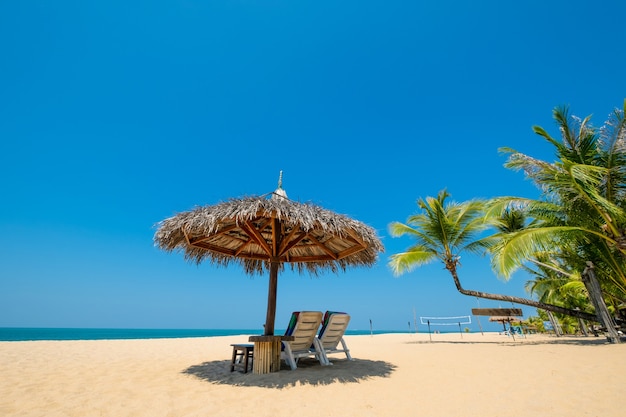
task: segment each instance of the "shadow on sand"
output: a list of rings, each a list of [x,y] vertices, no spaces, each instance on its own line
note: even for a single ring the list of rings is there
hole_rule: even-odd
[[[515,337],[515,340],[508,336],[503,335],[501,340],[486,340],[482,341],[477,339],[467,340],[460,339],[458,340],[436,340],[434,337],[433,340],[407,342],[407,344],[490,344],[506,346],[543,345],[568,345],[591,346],[605,345],[612,344],[604,337],[573,337],[563,336],[550,339],[539,339],[533,340],[532,336],[526,337]]]
[[[389,377],[397,367],[387,362],[356,359],[352,361],[345,360],[333,360],[333,366],[321,366],[317,360],[304,358],[298,362],[298,368],[293,371],[283,363],[280,372],[262,375],[257,375],[250,372],[244,373],[238,371],[230,372],[230,360],[213,361],[191,366],[181,372],[208,382],[227,385],[275,388],[303,385],[328,385],[334,383],[355,383],[375,377]]]

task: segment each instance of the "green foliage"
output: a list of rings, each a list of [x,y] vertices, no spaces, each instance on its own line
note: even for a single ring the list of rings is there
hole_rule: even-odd
[[[534,126],[534,132],[555,147],[557,160],[552,163],[536,159],[510,148],[500,148],[509,157],[504,167],[522,171],[542,192],[542,197],[536,200],[518,197],[499,197],[486,201],[474,200],[462,203],[448,201],[449,194],[443,189],[437,196],[418,200],[419,213],[409,217],[405,223],[395,222],[388,226],[393,237],[410,236],[415,243],[405,251],[391,256],[388,264],[396,276],[436,260],[441,261],[450,272],[459,291],[463,294],[520,303],[589,319],[592,308],[580,277],[588,262],[592,262],[608,305],[613,308],[626,300],[626,125],[623,109],[614,111],[605,125],[598,129],[592,126],[590,117],[582,119],[570,115],[567,106],[554,109],[553,115],[561,135],[561,140],[554,139],[544,128]],[[533,275],[527,286],[528,291],[539,298],[540,302],[518,298],[463,289],[456,273],[461,251],[483,253],[486,249],[491,256],[491,266],[498,276],[507,279],[521,267]],[[577,321],[560,314],[563,331],[576,331]],[[534,325],[539,329],[544,328],[541,315]],[[481,238],[486,230],[494,230],[493,234]]]
[[[430,197],[418,200],[417,204],[421,211],[409,217],[406,223],[394,222],[389,225],[389,231],[392,236],[397,237],[407,235],[414,239],[415,243],[407,251],[395,254],[390,257],[389,265],[396,276],[410,271],[419,266],[438,260],[447,265],[456,265],[461,251],[468,251],[477,252],[481,248],[475,244],[477,237],[488,225],[482,215],[483,211],[483,203],[477,200],[461,203],[446,201],[449,196],[446,190],[441,190],[436,198]]]
[[[527,325],[527,326],[534,327],[538,333],[545,333],[546,331],[544,324],[544,321],[547,320],[547,314],[542,310],[538,310],[539,316],[531,316],[523,323]],[[543,314],[544,318],[541,317],[541,314]]]
[[[500,149],[509,156],[505,167],[522,171],[543,193],[542,199],[536,200],[508,197],[494,199],[488,203],[487,215],[498,216],[506,220],[512,209],[533,221],[526,226],[511,229],[501,228],[488,245],[492,254],[492,266],[496,273],[506,278],[519,268],[529,268],[528,264],[548,254],[551,260],[567,267],[557,286],[554,276],[548,276],[545,269],[534,269],[536,275],[550,280],[554,288],[544,294],[547,281],[530,289],[542,298],[554,300],[560,297],[562,304],[582,304],[580,296],[574,297],[572,293],[564,294],[567,287],[563,287],[573,274],[579,276],[589,260],[593,262],[610,305],[626,298],[626,126],[623,109],[614,111],[607,122],[599,129],[592,126],[590,117],[582,119],[570,115],[567,106],[554,109],[553,115],[561,135],[561,140],[554,139],[544,128],[535,126],[533,131],[556,148],[557,161],[550,163],[539,160],[509,148]]]

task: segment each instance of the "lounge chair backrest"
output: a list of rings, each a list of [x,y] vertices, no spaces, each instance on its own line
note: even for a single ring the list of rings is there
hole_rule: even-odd
[[[322,313],[318,311],[303,311],[293,313],[285,335],[291,336],[295,337],[294,341],[288,342],[292,351],[298,351],[309,350],[320,326],[322,319]]]
[[[326,350],[330,349],[331,350],[335,349],[343,337],[350,321],[350,315],[346,313],[327,311],[324,317],[322,329],[320,331],[318,338],[322,347]]]

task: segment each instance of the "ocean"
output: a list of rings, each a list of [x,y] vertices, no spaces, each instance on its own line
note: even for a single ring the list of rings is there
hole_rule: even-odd
[[[249,335],[259,335],[264,332],[260,329],[117,329],[95,328],[0,328],[0,341],[41,341],[46,340],[50,341],[71,340],[104,340],[137,339],[182,338],[213,337],[218,336]],[[346,335],[369,335],[371,331],[347,330]],[[406,333],[406,331],[373,331],[372,334],[393,333]],[[283,334],[284,330],[277,329],[274,334]]]

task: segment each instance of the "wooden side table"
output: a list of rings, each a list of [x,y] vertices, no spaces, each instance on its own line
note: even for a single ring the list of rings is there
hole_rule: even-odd
[[[253,365],[254,361],[253,358],[254,344],[232,344],[233,348],[232,360],[231,365],[230,371],[233,372],[237,368],[241,368],[245,374],[246,372],[247,374],[249,365]]]

